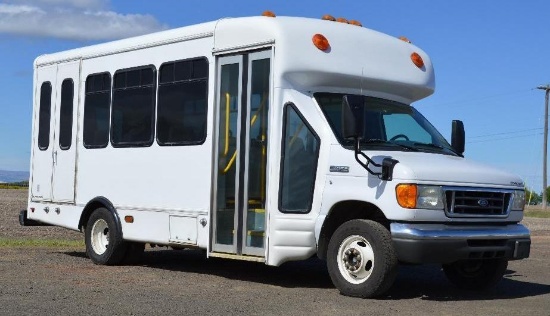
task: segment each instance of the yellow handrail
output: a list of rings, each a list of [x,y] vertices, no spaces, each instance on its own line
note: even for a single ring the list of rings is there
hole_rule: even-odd
[[[265,93],[260,104],[260,106],[254,115],[251,120],[250,126],[254,125],[257,119],[257,117],[259,113],[263,108],[267,100],[266,95]],[[235,148],[235,151],[224,170],[223,171],[224,174],[228,172],[231,169],[232,165],[236,159],[237,152]],[[227,109],[226,112],[226,135],[230,134],[228,132],[228,125],[229,127],[228,119],[229,115],[227,115]],[[227,135],[226,141],[226,147],[228,151],[228,136]],[[226,99],[227,97],[228,93],[227,95],[226,93]],[[224,153],[225,157],[226,153]],[[225,107],[228,108],[228,106]]]
[[[224,156],[227,156],[229,149],[229,126],[230,106],[230,94],[228,93],[225,94],[226,98],[226,108],[225,127],[226,127],[225,132],[225,143]]]

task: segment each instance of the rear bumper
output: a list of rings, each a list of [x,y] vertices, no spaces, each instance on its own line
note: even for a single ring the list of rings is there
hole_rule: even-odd
[[[439,224],[424,224],[392,223],[390,227],[393,243],[400,261],[411,263],[450,263],[458,260],[503,258],[509,260],[516,260],[529,257],[530,247],[530,232],[526,227],[520,224],[501,226],[463,226]]]
[[[37,221],[29,219],[28,218],[27,214],[27,210],[21,210],[19,216],[19,222],[21,226],[51,226],[51,225]]]

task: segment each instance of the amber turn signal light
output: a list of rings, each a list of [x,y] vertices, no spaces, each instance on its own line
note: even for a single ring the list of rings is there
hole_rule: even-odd
[[[417,192],[417,186],[414,184],[399,184],[396,188],[396,195],[398,204],[402,207],[411,209],[416,208]]]

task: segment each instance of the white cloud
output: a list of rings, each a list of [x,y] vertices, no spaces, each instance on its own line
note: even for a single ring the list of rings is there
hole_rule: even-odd
[[[108,0],[7,0],[3,2],[10,3],[20,4],[41,7],[48,6],[63,7],[68,8],[66,7],[85,9],[92,9],[96,10],[103,9],[107,7],[109,2]]]
[[[134,14],[122,14],[114,12],[94,9],[108,5],[106,1],[98,0],[16,0],[19,4],[0,4],[0,33],[41,37],[49,37],[76,40],[111,40],[149,33],[167,28],[150,15]],[[61,5],[51,7],[45,4],[55,4]]]

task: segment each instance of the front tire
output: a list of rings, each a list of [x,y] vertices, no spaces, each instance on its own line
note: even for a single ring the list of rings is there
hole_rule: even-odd
[[[106,265],[115,265],[121,263],[125,256],[127,250],[128,244],[123,241],[122,237],[122,233],[119,229],[116,221],[113,215],[105,208],[98,208],[93,212],[88,220],[85,232],[85,236],[86,252],[88,256],[95,264]]]
[[[507,268],[508,260],[504,259],[490,259],[488,260],[465,260],[443,265],[442,268],[449,281],[459,288],[469,290],[483,290],[494,286],[501,280]]]
[[[396,278],[398,262],[389,231],[379,223],[368,220],[359,219],[349,221],[341,225],[332,236],[329,243],[327,257],[327,265],[329,274],[334,284],[343,295],[366,298],[380,296],[390,288]]]

